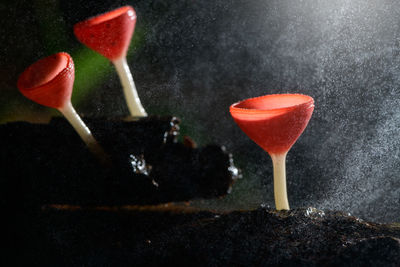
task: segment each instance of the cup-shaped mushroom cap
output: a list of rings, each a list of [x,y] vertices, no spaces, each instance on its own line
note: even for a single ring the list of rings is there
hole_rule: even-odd
[[[125,56],[127,52],[135,26],[136,20],[136,14],[134,9],[130,6],[125,6],[85,20],[74,25],[74,33],[80,42],[111,60],[115,60]]]
[[[306,127],[311,117],[314,107],[314,101],[312,97],[299,94],[276,94],[247,99],[231,105],[230,112],[235,121],[242,130],[256,143],[271,155],[286,153],[293,145]]]
[[[27,68],[20,76],[17,83],[17,86],[22,94],[28,98],[42,105],[54,108],[61,108],[70,101],[74,80],[74,64],[70,54],[63,52],[58,53],[39,60]]]

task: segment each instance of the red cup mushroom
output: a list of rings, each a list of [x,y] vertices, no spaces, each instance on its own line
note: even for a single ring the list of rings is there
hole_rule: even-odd
[[[109,12],[85,20],[74,25],[74,33],[80,42],[109,59],[114,65],[121,81],[126,101],[131,115],[135,117],[146,117],[147,115],[140,101],[132,75],[126,60],[126,56],[136,23],[136,14],[134,9],[130,6],[125,6]]]
[[[74,64],[70,55],[64,52],[60,52],[39,60],[28,67],[18,78],[17,86],[23,95],[33,101],[42,105],[58,109],[70,123],[91,151],[105,163],[107,156],[103,150],[94,138],[91,132],[76,112],[71,103],[71,97],[74,80]]]
[[[305,129],[310,119],[314,109],[314,101],[312,97],[299,94],[276,94],[247,99],[231,105],[230,112],[235,121],[238,125],[252,140],[266,151],[270,155],[273,162],[274,188],[275,204],[277,210],[289,210],[286,185],[286,173],[285,162],[287,153]]]

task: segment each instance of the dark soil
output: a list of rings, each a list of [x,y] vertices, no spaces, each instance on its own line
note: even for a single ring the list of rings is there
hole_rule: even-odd
[[[45,207],[40,211],[21,214],[17,224],[19,251],[25,255],[22,261],[28,260],[42,266],[233,266],[400,266],[400,227],[363,222],[354,217],[337,212],[328,211],[324,212],[310,208],[293,210],[289,212],[278,212],[267,209],[260,209],[252,211],[240,211],[224,214],[175,210],[150,210],[123,208],[112,208],[84,209],[77,207]]]

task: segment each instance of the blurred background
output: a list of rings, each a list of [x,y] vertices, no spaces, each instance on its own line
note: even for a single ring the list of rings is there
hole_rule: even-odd
[[[87,18],[127,4],[132,5],[137,13],[137,21],[128,59],[142,102],[148,113],[164,115],[172,114],[182,118],[182,135],[189,135],[200,145],[215,143],[223,145],[234,155],[235,163],[243,170],[243,178],[237,182],[228,198],[209,201],[195,201],[192,205],[222,209],[236,209],[255,208],[264,203],[273,207],[272,165],[269,156],[246,136],[234,123],[228,112],[229,105],[245,98],[274,93],[300,93],[314,96],[316,109],[306,130],[288,154],[287,163],[288,194],[291,207],[312,206],[318,208],[343,210],[364,219],[385,222],[400,222],[400,2],[384,0],[304,0],[300,1],[278,0],[220,0],[208,1],[170,0],[106,1],[8,0],[0,2],[0,122],[23,120],[42,122],[60,114],[55,111],[38,105],[24,98],[15,87],[18,76],[25,68],[40,58],[62,51],[70,53],[75,61],[76,77],[72,101],[79,113],[85,116],[123,116],[128,114],[118,76],[109,61],[80,44],[74,36],[72,29],[74,24]]]

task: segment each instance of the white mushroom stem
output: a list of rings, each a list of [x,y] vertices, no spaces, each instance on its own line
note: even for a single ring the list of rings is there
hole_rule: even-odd
[[[274,188],[274,192],[275,204],[277,210],[290,210],[287,196],[286,179],[286,169],[285,165],[286,157],[287,152],[286,152],[282,154],[271,154],[273,165]]]
[[[59,109],[59,110],[65,117],[73,127],[82,139],[86,144],[91,152],[103,163],[108,164],[108,156],[101,147],[95,139],[89,129],[77,113],[69,101],[65,106]]]
[[[133,78],[125,57],[121,58],[113,61],[122,84],[123,89],[126,101],[130,112],[133,117],[147,117],[147,114],[143,107],[139,98]]]

